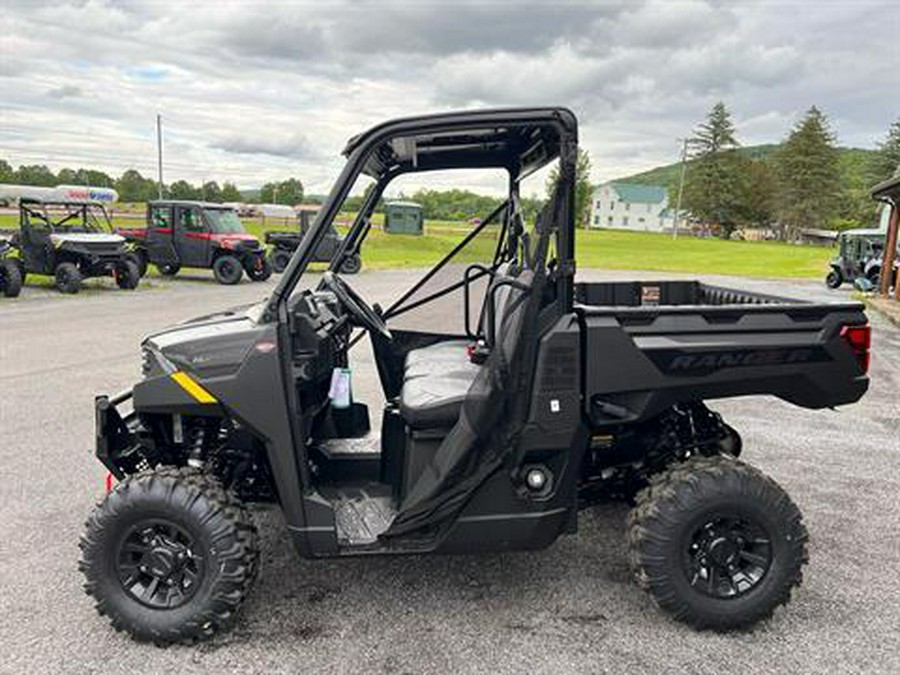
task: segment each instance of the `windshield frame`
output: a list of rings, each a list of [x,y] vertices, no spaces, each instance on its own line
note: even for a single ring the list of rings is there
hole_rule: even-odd
[[[217,234],[247,234],[242,222],[234,209],[226,208],[203,206],[202,211],[204,220],[210,233]],[[237,225],[235,230],[233,225],[231,228],[223,228],[219,226],[223,223],[222,217],[227,217],[229,214]],[[215,217],[212,213],[216,213]]]
[[[383,123],[352,139],[345,150],[347,160],[310,229],[302,238],[295,253],[270,296],[265,319],[271,321],[282,315],[286,319],[286,303],[299,284],[313,258],[314,254],[340,210],[360,174],[365,172],[376,180],[376,188],[370,192],[372,206],[390,180],[403,173],[421,173],[429,171],[431,167],[387,165],[374,174],[367,164],[385,144],[402,137],[481,128],[493,125],[512,127],[544,127],[553,131],[558,139],[557,154],[561,161],[561,176],[571,183],[574,172],[578,144],[577,123],[574,114],[563,108],[493,110],[467,113],[449,113],[394,120]],[[515,181],[536,170],[522,162],[531,148],[525,148],[522,157],[509,157],[505,163],[493,162],[480,165],[459,163],[455,168],[502,168],[520,172]],[[352,249],[363,230],[369,226],[368,209],[361,209],[340,250],[341,257]],[[574,232],[562,232],[564,245],[558,255],[565,260],[565,271],[574,270]],[[569,201],[574,202],[574,195],[569,195]],[[544,164],[555,159],[549,156]]]

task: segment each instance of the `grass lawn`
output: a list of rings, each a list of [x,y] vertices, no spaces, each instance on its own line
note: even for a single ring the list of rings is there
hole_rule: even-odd
[[[829,258],[834,255],[833,249],[826,247],[787,244],[776,242],[747,242],[727,241],[711,238],[704,239],[682,236],[675,240],[669,235],[627,232],[612,230],[578,230],[576,240],[577,265],[582,268],[686,272],[774,278],[819,278],[825,275]],[[444,256],[470,230],[469,224],[439,221],[426,221],[425,235],[387,235],[381,229],[381,215],[375,214],[373,227],[363,247],[364,268],[372,269],[428,267]],[[468,250],[465,262],[490,260],[494,243],[486,236],[478,238],[477,245]],[[244,223],[248,231],[262,238],[264,231],[293,229],[289,226],[271,223],[264,227],[258,219],[247,219]],[[17,226],[17,216],[1,215],[0,228],[13,228]],[[140,220],[115,218],[115,226],[135,227],[140,225]],[[349,222],[349,216],[341,216],[340,223]]]
[[[681,236],[674,241],[670,235],[602,230],[577,231],[576,254],[578,266],[584,268],[686,272],[769,278],[824,278],[834,250],[828,247],[786,244],[779,242],[745,242]],[[425,235],[388,235],[380,230],[380,213],[373,218],[374,225],[363,247],[364,267],[374,269],[430,266],[451,250],[470,228],[467,224],[441,221],[426,221]],[[479,261],[489,257],[492,245],[485,239],[465,260]],[[249,231],[261,235],[262,229],[258,223],[247,223]]]

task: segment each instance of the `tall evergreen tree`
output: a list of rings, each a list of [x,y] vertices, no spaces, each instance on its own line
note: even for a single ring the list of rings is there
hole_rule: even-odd
[[[773,171],[769,164],[763,160],[740,157],[738,163],[741,176],[741,190],[739,208],[743,224],[756,227],[770,227],[775,220],[776,214],[775,210],[777,190],[777,182]]]
[[[877,154],[873,158],[869,167],[869,174],[872,183],[877,183],[892,177],[900,168],[900,117],[890,127],[887,135],[884,141],[878,144]]]
[[[683,202],[684,208],[702,221],[719,226],[721,235],[728,238],[742,219],[742,183],[739,159],[734,151],[739,145],[730,113],[723,102],[718,102],[711,109],[705,121],[698,126],[689,142],[693,162],[686,178]]]
[[[776,168],[778,180],[778,217],[784,238],[794,238],[801,227],[828,228],[834,224],[841,198],[839,155],[835,145],[836,139],[824,114],[813,105],[793,129],[776,155]]]

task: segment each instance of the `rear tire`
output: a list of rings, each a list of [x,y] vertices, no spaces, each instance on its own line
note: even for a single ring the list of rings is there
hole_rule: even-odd
[[[157,269],[161,275],[169,277],[175,276],[180,270],[180,265],[176,263],[165,263],[161,264],[156,264]]]
[[[292,256],[289,252],[281,250],[276,250],[269,255],[272,267],[276,273],[282,273],[286,268],[289,263]]]
[[[203,640],[230,626],[249,591],[256,574],[259,553],[256,529],[243,506],[213,478],[195,469],[168,467],[126,478],[92,511],[80,542],[82,557],[78,567],[86,577],[85,592],[95,599],[97,612],[108,617],[115,630],[128,632],[135,640],[162,644]]]
[[[355,274],[359,272],[361,268],[361,259],[359,255],[353,255],[344,261],[339,272],[346,274]]]
[[[17,297],[20,293],[23,283],[19,265],[15,262],[6,260],[0,262],[0,291],[6,297]]]
[[[827,287],[831,289],[836,289],[840,287],[843,283],[843,279],[841,273],[835,270],[831,270],[827,275],[825,281]]]
[[[57,265],[55,272],[55,284],[60,292],[68,294],[77,294],[81,288],[82,276],[78,268],[74,263],[68,262],[63,262]]]
[[[134,290],[139,284],[141,276],[138,265],[131,259],[126,259],[118,266],[115,272],[115,279],[119,288],[123,290]]]
[[[649,593],[656,603],[673,617],[697,628],[721,631],[744,628],[770,616],[778,606],[788,603],[792,589],[802,583],[802,567],[808,560],[806,545],[808,535],[799,510],[779,485],[759,471],[730,457],[691,457],[654,478],[650,486],[641,491],[628,518],[627,531],[631,567],[637,583]]]
[[[236,257],[229,255],[223,255],[215,260],[213,264],[213,273],[218,283],[226,285],[234,285],[240,282],[243,273],[243,269],[241,263]]]

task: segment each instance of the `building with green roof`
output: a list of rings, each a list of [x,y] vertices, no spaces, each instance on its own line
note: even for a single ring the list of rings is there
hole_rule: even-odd
[[[671,231],[674,224],[674,211],[669,208],[668,191],[664,186],[619,182],[614,181],[600,185],[595,189],[591,206],[590,227],[656,232]]]

